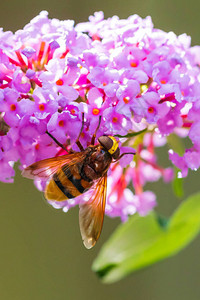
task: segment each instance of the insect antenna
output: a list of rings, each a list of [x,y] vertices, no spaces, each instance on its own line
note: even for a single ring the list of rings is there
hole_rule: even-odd
[[[124,155],[129,154],[135,155],[137,153],[131,152],[125,152],[127,153],[123,153],[115,160],[113,161],[115,162],[119,161]]]
[[[59,142],[52,134],[47,131],[45,132],[53,139],[55,143],[68,153],[69,153],[69,150],[66,149],[64,145]]]

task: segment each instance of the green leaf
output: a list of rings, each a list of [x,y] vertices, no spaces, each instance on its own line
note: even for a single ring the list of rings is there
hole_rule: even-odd
[[[121,279],[130,273],[145,267],[177,253],[192,241],[198,233],[200,229],[200,193],[190,197],[182,203],[169,220],[164,219],[153,212],[145,217],[140,217],[139,215],[135,215],[129,218],[127,222],[119,226],[111,237],[102,248],[92,267],[93,269],[105,283],[111,283]]]

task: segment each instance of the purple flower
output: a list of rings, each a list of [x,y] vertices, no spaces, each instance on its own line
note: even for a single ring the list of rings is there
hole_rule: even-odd
[[[144,216],[149,213],[148,212],[152,210],[156,204],[156,197],[154,193],[150,191],[146,191],[134,197],[134,200],[135,206],[138,212],[141,216]]]
[[[116,134],[125,135],[128,131],[132,129],[132,125],[130,119],[121,114],[117,113],[116,106],[114,107],[109,107],[104,110],[103,115],[103,116],[107,121],[105,125],[105,126],[107,129],[105,132]]]
[[[36,161],[57,155],[64,154],[62,149],[46,134],[47,129],[58,141],[66,146],[70,144],[73,150],[80,151],[75,143],[82,126],[82,113],[84,113],[84,126],[79,140],[85,149],[89,144],[101,117],[100,127],[97,133],[97,138],[105,134],[115,136],[119,141],[121,155],[125,152],[135,152],[135,155],[124,155],[118,163],[111,165],[108,178],[108,191],[106,213],[111,216],[120,216],[123,221],[136,212],[145,216],[156,204],[156,197],[153,192],[145,190],[146,183],[158,181],[161,177],[166,183],[173,179],[174,173],[170,165],[165,168],[159,164],[156,148],[164,146],[168,141],[171,134],[181,139],[187,138],[191,139],[192,147],[184,150],[181,156],[170,149],[169,154],[169,162],[178,169],[178,176],[187,177],[188,169],[197,170],[200,165],[200,141],[199,137],[200,125],[199,117],[200,111],[200,68],[200,46],[190,47],[190,38],[185,34],[179,36],[154,28],[150,17],[143,19],[136,14],[122,20],[116,16],[106,19],[101,11],[89,17],[89,21],[75,25],[73,20],[62,21],[48,18],[48,13],[43,11],[21,30],[15,33],[0,31],[0,150],[1,181],[12,182],[14,175],[14,163],[19,161],[21,169]],[[86,194],[71,200],[57,203],[52,201],[51,204],[56,208],[61,208],[65,211],[87,198]],[[45,189],[45,182],[37,182],[36,185],[39,190]]]
[[[139,114],[142,115],[144,109],[142,105],[138,104],[138,101],[136,97],[140,92],[140,87],[139,83],[135,80],[130,80],[126,83],[128,84],[121,85],[118,89],[116,93],[116,95],[119,100],[118,104],[117,105],[117,111],[122,114],[130,118],[131,118],[131,114],[132,110],[134,113],[136,110],[136,115],[138,115],[138,111],[139,109]]]
[[[4,112],[4,121],[10,126],[17,126],[18,122],[19,124],[20,119],[19,117],[20,109],[18,101],[19,93],[14,89],[6,88],[1,96],[0,103],[2,112]]]

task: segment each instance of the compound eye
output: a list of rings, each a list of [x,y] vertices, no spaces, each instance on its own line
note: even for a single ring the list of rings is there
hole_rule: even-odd
[[[114,137],[110,136],[100,136],[98,140],[99,142],[104,148],[105,149],[111,154],[114,159],[117,159],[119,157],[120,153],[119,146],[118,148],[118,143]]]
[[[98,140],[101,145],[107,150],[111,149],[112,145],[113,145],[113,141],[107,136],[100,136]]]

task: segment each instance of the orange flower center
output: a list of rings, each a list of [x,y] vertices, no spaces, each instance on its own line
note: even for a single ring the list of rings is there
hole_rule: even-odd
[[[100,111],[99,109],[95,108],[92,110],[93,115],[98,115]]]
[[[166,84],[167,81],[165,79],[161,79],[163,80],[160,80],[161,84]]]
[[[10,110],[13,111],[17,110],[16,109],[16,105],[15,104],[11,104],[10,106]]]
[[[45,108],[44,104],[39,104],[39,109],[40,111],[44,111],[45,109]]]
[[[148,110],[149,113],[154,113],[155,110],[154,107],[149,107]]]
[[[61,128],[62,127],[64,126],[64,120],[60,120],[58,124]]]
[[[72,115],[74,115],[76,111],[74,110],[76,109],[71,109],[71,111],[70,111]]]
[[[57,85],[62,86],[63,84],[63,80],[62,79],[58,79],[56,82]]]
[[[39,144],[36,144],[35,147],[36,150],[39,150],[40,146]]]
[[[137,67],[138,65],[136,61],[131,61],[130,64],[131,67]]]
[[[128,97],[124,97],[123,100],[125,104],[128,104],[130,99]]]
[[[113,123],[117,123],[118,119],[117,117],[113,117],[112,121]]]

